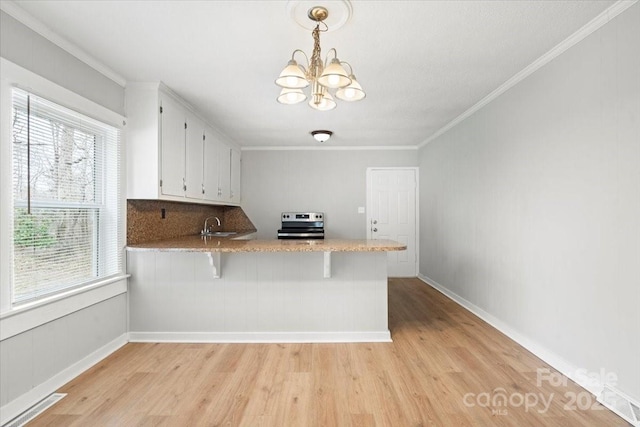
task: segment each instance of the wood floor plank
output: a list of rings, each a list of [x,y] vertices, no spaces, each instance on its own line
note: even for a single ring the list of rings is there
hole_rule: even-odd
[[[394,343],[280,344],[192,344],[130,343],[61,388],[67,396],[29,424],[33,426],[266,426],[587,426],[627,426],[625,421],[593,401],[593,409],[570,408],[571,396],[587,392],[570,381],[558,386],[538,381],[538,369],[550,369],[548,365],[474,315],[417,279],[391,279],[389,286],[389,324]],[[499,396],[516,398],[530,396],[549,402],[547,407],[539,401],[529,408],[515,400],[501,402]]]
[[[349,394],[340,383],[337,353],[335,344],[321,344],[313,347],[312,358],[313,391],[314,393],[312,413],[316,414],[312,425],[318,427],[332,425],[347,425],[347,418],[350,408],[346,399]]]

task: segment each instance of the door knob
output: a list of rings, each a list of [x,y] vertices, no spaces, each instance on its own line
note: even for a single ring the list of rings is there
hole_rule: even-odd
[[[373,220],[372,224],[373,222],[373,224],[377,224],[377,220]]]
[[[378,231],[377,228],[373,228],[372,230],[373,232],[377,232]]]

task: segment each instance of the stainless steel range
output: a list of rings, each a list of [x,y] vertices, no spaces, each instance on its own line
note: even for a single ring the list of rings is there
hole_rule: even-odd
[[[278,239],[324,239],[324,214],[321,212],[283,212],[281,215],[281,229],[279,229],[277,235]]]

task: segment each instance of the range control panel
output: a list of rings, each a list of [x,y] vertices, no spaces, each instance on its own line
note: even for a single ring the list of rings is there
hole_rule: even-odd
[[[324,221],[324,214],[319,212],[312,213],[308,212],[303,213],[299,212],[282,212],[282,222],[313,222]]]

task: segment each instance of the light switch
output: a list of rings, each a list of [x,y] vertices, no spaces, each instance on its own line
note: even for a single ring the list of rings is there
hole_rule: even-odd
[[[364,214],[365,212],[365,207],[358,207],[358,213],[360,214]]]

